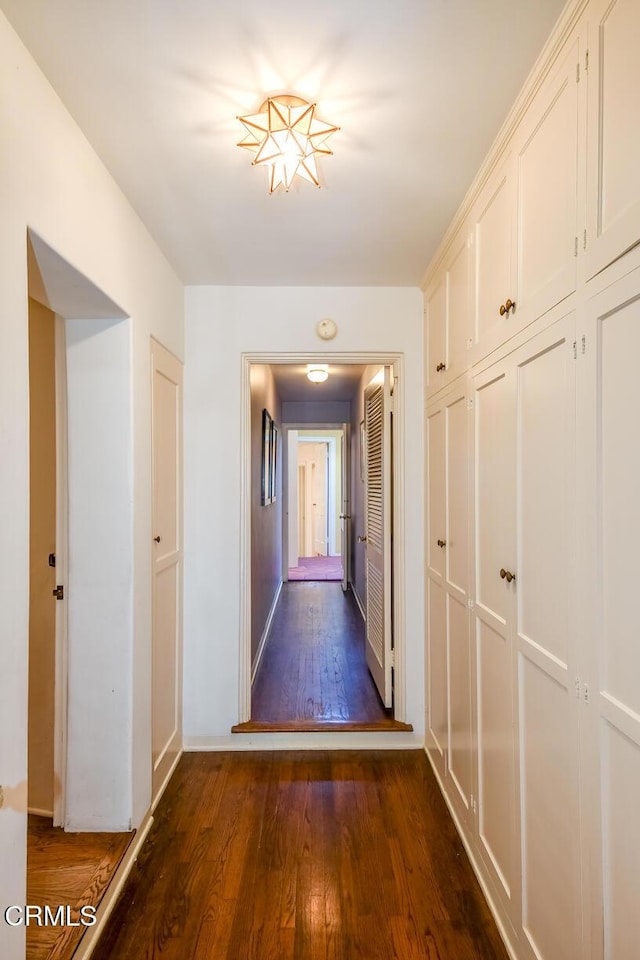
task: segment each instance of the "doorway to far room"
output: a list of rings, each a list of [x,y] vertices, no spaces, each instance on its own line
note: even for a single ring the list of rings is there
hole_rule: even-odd
[[[289,581],[343,581],[345,564],[342,523],[343,518],[343,471],[344,429],[309,430],[288,430],[288,556],[289,560],[288,577]]]

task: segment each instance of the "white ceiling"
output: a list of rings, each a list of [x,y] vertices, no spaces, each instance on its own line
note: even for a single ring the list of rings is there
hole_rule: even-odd
[[[344,285],[416,285],[562,9],[560,0],[260,0],[0,0],[3,10],[186,284]],[[266,171],[250,167],[251,155],[235,146],[243,131],[235,117],[255,111],[268,94],[287,92],[318,102],[318,116],[342,127],[330,142],[335,154],[321,163],[322,189],[304,183],[289,193],[267,194]]]

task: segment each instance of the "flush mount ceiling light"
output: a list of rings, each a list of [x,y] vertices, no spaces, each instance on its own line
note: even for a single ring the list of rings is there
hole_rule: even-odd
[[[273,193],[280,185],[288,192],[295,177],[299,176],[320,187],[315,158],[320,155],[331,155],[332,151],[326,145],[326,141],[339,127],[315,118],[316,105],[292,95],[282,95],[266,99],[257,114],[237,118],[249,133],[237,144],[255,153],[253,165],[264,165],[269,171],[269,192]]]
[[[307,378],[314,383],[322,383],[328,379],[328,364],[320,364],[314,363],[307,365]]]

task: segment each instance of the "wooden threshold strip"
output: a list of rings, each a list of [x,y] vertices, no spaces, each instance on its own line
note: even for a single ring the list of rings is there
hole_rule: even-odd
[[[252,733],[297,732],[310,732],[314,733],[323,732],[413,732],[413,725],[392,719],[376,721],[335,720],[329,721],[311,719],[309,720],[274,721],[257,721],[251,720],[234,725],[231,729],[231,733]]]

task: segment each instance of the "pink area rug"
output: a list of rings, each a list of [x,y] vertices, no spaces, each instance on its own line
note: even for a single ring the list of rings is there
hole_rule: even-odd
[[[343,575],[342,560],[340,556],[320,556],[316,557],[299,557],[297,566],[288,568],[288,576],[290,581],[310,580],[323,581],[342,581]]]

